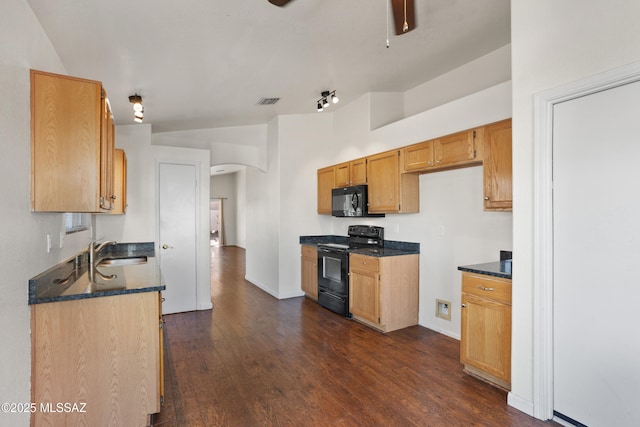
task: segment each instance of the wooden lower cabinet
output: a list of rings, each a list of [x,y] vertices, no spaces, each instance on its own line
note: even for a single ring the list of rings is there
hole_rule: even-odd
[[[32,305],[32,400],[40,409],[42,405],[62,403],[76,404],[85,411],[35,411],[31,416],[31,425],[69,426],[74,425],[96,426],[100,425],[149,426],[150,415],[160,411],[162,397],[162,352],[158,321],[161,317],[159,292],[147,292]]]
[[[511,377],[511,280],[495,277],[463,272],[462,277],[461,360],[467,372],[502,388],[510,391]]]
[[[383,332],[388,332],[418,324],[419,284],[419,254],[397,256],[375,257],[351,253],[349,262],[350,304],[350,311],[354,319]]]
[[[318,261],[317,250],[315,246],[305,245],[301,245],[301,287],[307,297],[317,301],[318,297]]]

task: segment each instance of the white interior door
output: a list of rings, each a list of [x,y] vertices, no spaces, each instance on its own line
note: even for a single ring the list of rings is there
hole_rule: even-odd
[[[553,328],[554,413],[590,427],[605,426],[640,426],[640,336],[636,306],[640,293],[638,267],[640,256],[640,83],[633,83],[562,103],[554,106],[553,125]]]
[[[159,163],[159,220],[160,266],[167,289],[163,293],[163,314],[197,310],[196,253],[196,167],[192,165],[164,163]]]

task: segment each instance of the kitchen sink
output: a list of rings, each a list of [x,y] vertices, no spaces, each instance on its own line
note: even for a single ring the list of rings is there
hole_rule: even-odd
[[[147,262],[147,256],[139,256],[138,257],[120,258],[107,258],[100,261],[97,266],[100,267],[119,266],[123,266],[136,265],[143,264]]]

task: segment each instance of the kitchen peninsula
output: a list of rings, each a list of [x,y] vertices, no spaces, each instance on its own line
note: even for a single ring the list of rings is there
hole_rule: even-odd
[[[87,250],[29,280],[29,302],[32,312],[32,401],[41,404],[64,402],[77,405],[78,411],[36,411],[33,416],[34,425],[100,425],[104,424],[140,426],[149,425],[149,416],[160,411],[163,389],[162,367],[163,361],[162,344],[161,291],[165,288],[155,255],[154,243],[131,243],[108,245],[97,254],[93,271]]]

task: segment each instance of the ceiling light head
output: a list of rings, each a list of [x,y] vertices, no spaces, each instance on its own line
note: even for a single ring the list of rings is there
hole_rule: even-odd
[[[139,94],[136,94],[129,96],[129,102],[133,104],[134,117],[134,121],[138,123],[142,123],[144,108],[142,104],[142,98]]]
[[[327,108],[331,105],[328,100],[330,98],[332,102],[332,103],[336,104],[339,100],[337,96],[335,94],[335,90],[332,91],[326,90],[321,92],[321,97],[317,102],[317,111],[320,112]]]
[[[141,105],[142,103],[142,98],[140,95],[136,94],[129,96],[129,102],[135,105],[137,104]]]

